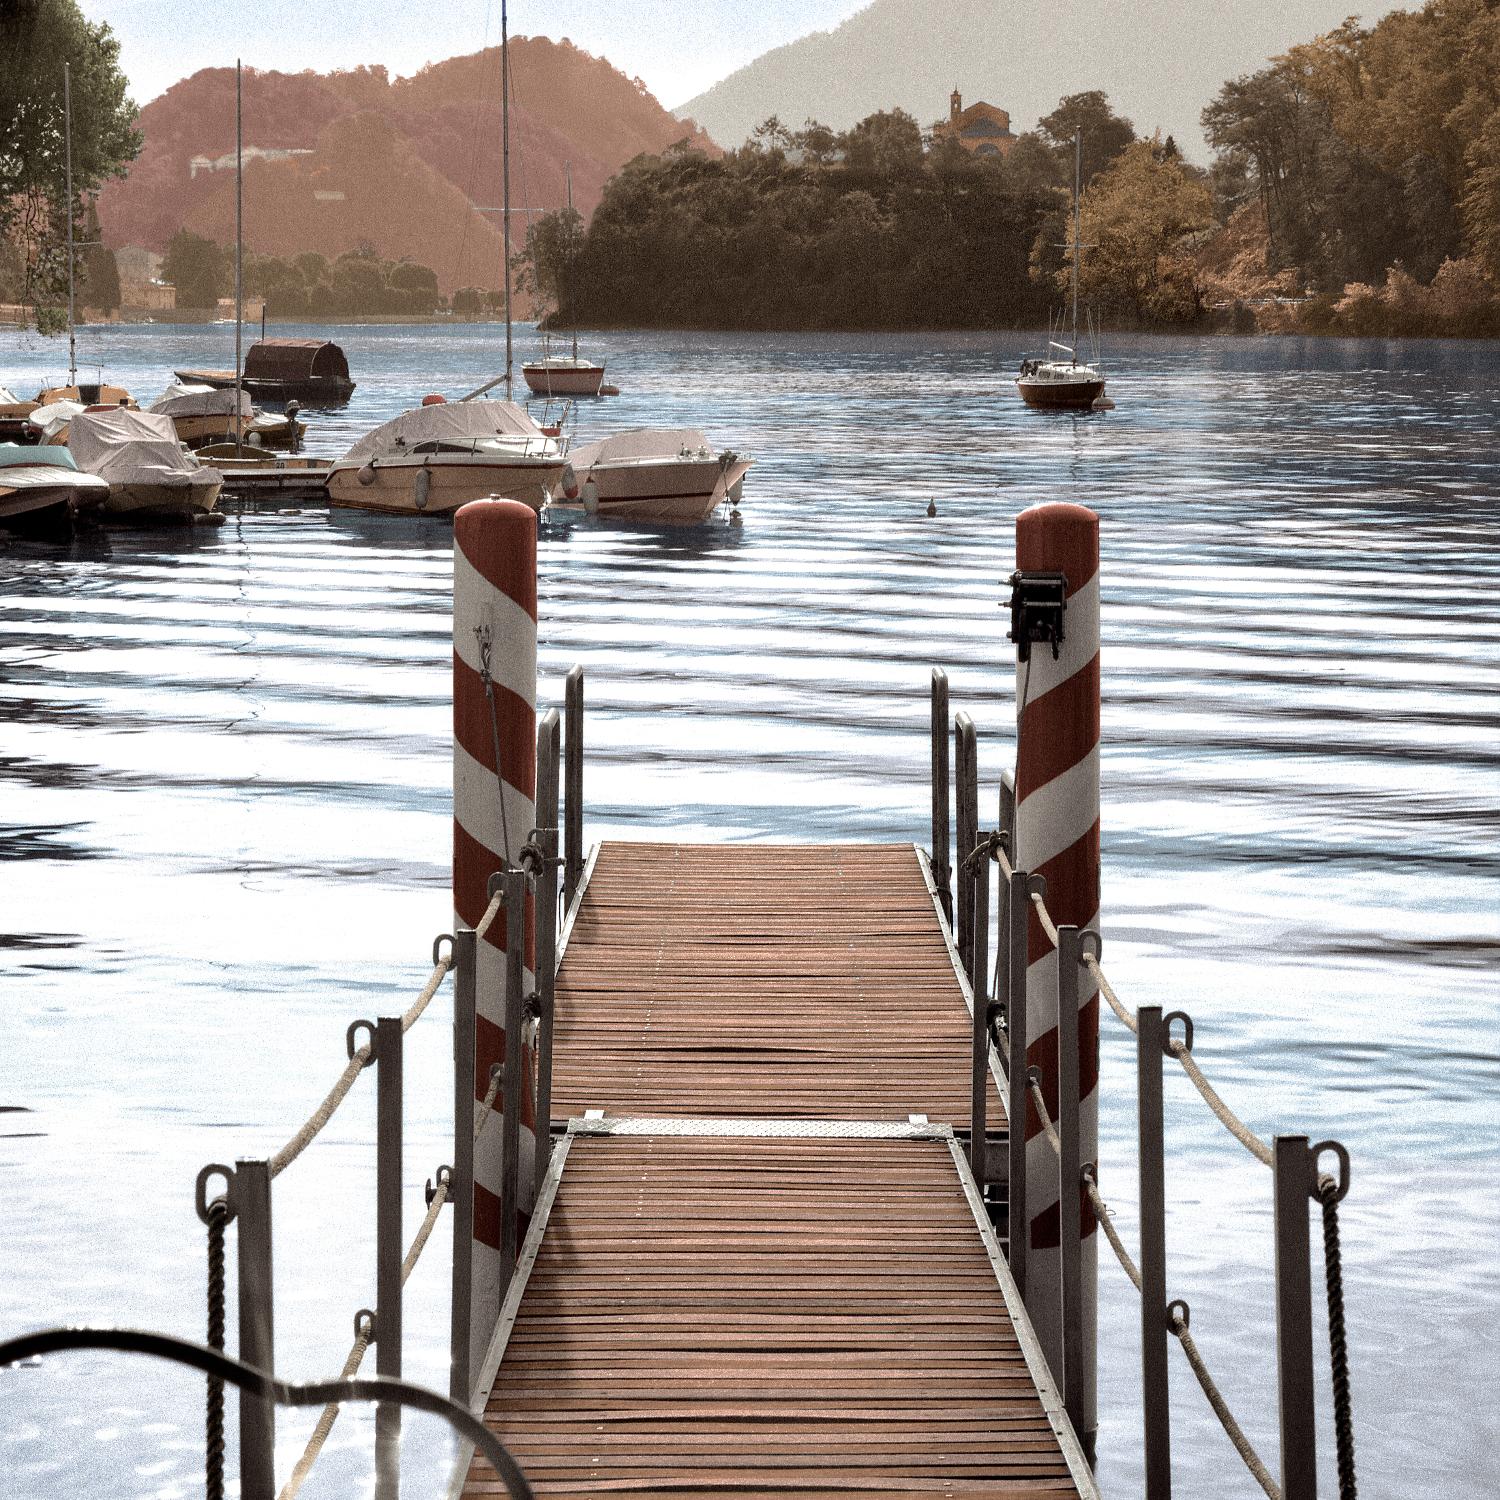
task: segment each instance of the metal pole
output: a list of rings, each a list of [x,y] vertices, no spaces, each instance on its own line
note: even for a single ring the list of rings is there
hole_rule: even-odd
[[[73,225],[74,203],[71,140],[71,96],[70,65],[64,62],[65,178],[67,227],[69,370],[69,385],[76,390],[77,382],[75,316],[75,258]]]
[[[459,925],[453,936],[454,972],[454,1141],[452,1175],[453,1226],[450,1397],[455,1403],[468,1408],[473,1377],[471,1349],[472,1270],[474,1195],[475,1036],[477,944],[473,929]]]
[[[404,1060],[402,1020],[398,1017],[380,1017],[376,1027],[374,1052],[377,1068],[377,1162],[376,1267],[377,1295],[375,1326],[376,1374],[398,1380],[402,1373],[402,1256],[403,1078]],[[399,1451],[401,1416],[399,1405],[381,1402],[376,1409],[376,1494],[379,1500],[396,1500],[399,1495]]]
[[[1079,1119],[1080,1065],[1078,1039],[1078,981],[1082,949],[1078,927],[1065,924],[1058,926],[1058,1052],[1059,1226],[1061,1261],[1061,1312],[1064,1398],[1069,1417],[1082,1440],[1085,1433],[1084,1409],[1085,1379],[1083,1354],[1081,1192],[1082,1188]]]
[[[1008,1224],[1009,1266],[1024,1304],[1027,1292],[1027,1265],[1029,1242],[1027,1214],[1027,1144],[1029,1112],[1027,1038],[1028,943],[1031,878],[1024,871],[1013,870],[1007,900],[1007,930],[1003,937],[1006,957],[1009,1053],[1007,1106],[1009,1142]]]
[[[509,172],[510,150],[508,34],[507,0],[502,0],[501,30],[502,92],[502,254],[504,305],[506,330],[505,365],[504,379],[507,401],[512,397],[512,327],[510,229],[510,176]]]
[[[1143,1449],[1146,1500],[1171,1500],[1171,1468],[1168,1343],[1165,1249],[1164,1132],[1162,1065],[1166,1039],[1160,1006],[1142,1005],[1137,1012],[1138,1162],[1139,1167]]]
[[[971,1098],[970,1169],[982,1195],[986,1182],[987,1088],[989,1069],[989,1030],[987,973],[988,961],[987,946],[989,923],[989,860],[987,856],[976,863],[974,873],[972,1029],[971,1034]]]
[[[1017,857],[1016,838],[1016,807],[1015,782],[1013,773],[1008,770],[1002,773],[999,796],[998,827],[1005,837],[1008,857],[1014,862]]]
[[[972,980],[973,871],[969,858],[977,839],[977,742],[973,722],[967,713],[961,711],[954,719],[955,765],[956,899],[958,911],[958,948],[966,971]]]
[[[949,710],[949,687],[946,671],[935,667],[931,674],[931,784],[932,806],[931,857],[932,875],[945,916],[951,928],[953,919],[953,900],[951,888],[950,835],[950,762],[948,732]]]
[[[552,1064],[557,930],[557,899],[558,799],[560,727],[558,711],[553,707],[543,717],[538,728],[537,835],[542,850],[544,867],[538,876],[535,915],[535,970],[538,1006],[536,1095],[534,1116],[537,1148],[536,1182],[540,1184],[550,1153]]]
[[[268,1374],[274,1373],[274,1332],[270,1162],[263,1159],[238,1159],[235,1165],[234,1204],[237,1225],[239,1359]],[[269,1400],[241,1394],[239,1402],[240,1477],[242,1500],[272,1500],[276,1493],[274,1456],[275,1428],[274,1404]]]
[[[567,674],[565,704],[565,784],[564,803],[566,823],[563,910],[565,916],[571,912],[582,875],[583,865],[583,774],[584,674],[582,666],[576,665]]]
[[[1309,1206],[1314,1189],[1314,1161],[1307,1136],[1276,1136],[1274,1144],[1274,1199],[1278,1390],[1283,1500],[1315,1500],[1317,1490],[1310,1260]]]
[[[527,880],[524,870],[513,868],[502,872],[507,939],[504,1008],[504,1048],[502,1094],[502,1156],[500,1302],[504,1301],[517,1256],[520,1155],[520,1119],[523,1073],[523,1049],[522,1042],[523,1006],[522,986],[525,951],[525,903]]]
[[[236,228],[235,279],[235,393],[236,397],[235,436],[237,450],[243,446],[243,418],[242,413],[243,387],[242,334],[243,308],[243,209],[242,114],[241,61],[236,61],[236,185],[235,206]]]

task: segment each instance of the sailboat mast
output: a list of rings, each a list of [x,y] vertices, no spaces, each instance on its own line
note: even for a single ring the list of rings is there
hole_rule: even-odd
[[[236,227],[235,278],[235,437],[237,450],[243,445],[243,418],[242,414],[243,392],[242,335],[243,311],[243,169],[242,126],[242,75],[241,61],[237,58],[236,67]]]
[[[65,161],[66,187],[68,294],[69,385],[76,388],[77,382],[75,322],[75,301],[74,236],[73,227],[74,205],[71,142],[71,107],[70,64],[64,63]]]
[[[565,163],[567,206],[569,228],[571,232],[574,209],[571,174],[571,161]],[[578,343],[576,326],[572,332],[572,358],[576,364],[578,358]]]
[[[1081,132],[1075,132],[1075,176],[1073,202],[1074,215],[1074,237],[1071,272],[1072,314],[1072,342],[1075,364],[1077,359],[1078,331],[1079,263],[1081,252]]]
[[[510,216],[510,188],[509,165],[510,141],[509,116],[508,22],[506,0],[502,0],[502,247],[502,260],[506,342],[504,379],[507,399],[512,397],[512,320],[509,222]]]

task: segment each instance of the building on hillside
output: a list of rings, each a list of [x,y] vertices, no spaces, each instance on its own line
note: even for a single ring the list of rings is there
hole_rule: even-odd
[[[122,306],[132,310],[159,311],[170,311],[176,309],[176,292],[174,284],[157,281],[142,283],[126,283],[122,277],[121,288]]]
[[[315,148],[267,148],[250,145],[243,148],[242,158],[246,164],[255,160],[277,161],[313,155]],[[217,157],[196,154],[189,160],[190,179],[195,179],[201,172],[234,171],[236,164],[235,152],[231,151]]]
[[[245,322],[260,322],[265,312],[265,298],[256,296],[245,296],[243,300],[243,317]],[[235,299],[231,297],[217,298],[215,321],[233,321],[235,316]]]
[[[137,285],[147,285],[158,279],[164,258],[162,254],[138,245],[127,245],[114,251],[117,270],[122,288],[128,284]]]
[[[960,92],[956,88],[950,96],[950,114],[948,120],[934,123],[931,132],[934,141],[946,138],[954,139],[973,155],[983,157],[1002,157],[1008,153],[1017,139],[1010,129],[1010,117],[1007,111],[986,102],[979,102],[964,108]]]

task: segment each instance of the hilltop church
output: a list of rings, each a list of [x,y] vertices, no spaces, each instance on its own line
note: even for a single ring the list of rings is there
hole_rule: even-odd
[[[950,115],[948,120],[935,122],[931,131],[934,141],[950,136],[974,156],[993,157],[1007,155],[1017,139],[1010,129],[1010,117],[1007,111],[985,102],[979,102],[964,108],[960,91],[955,89],[950,97]]]

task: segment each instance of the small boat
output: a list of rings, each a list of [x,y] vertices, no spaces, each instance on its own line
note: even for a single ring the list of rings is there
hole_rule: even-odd
[[[102,510],[112,516],[189,518],[213,511],[224,477],[215,469],[203,466],[181,446],[169,415],[122,408],[94,412],[86,411],[74,417],[69,425],[68,446],[81,469],[107,481],[109,489]]]
[[[94,475],[80,472],[71,452],[67,448],[0,443],[0,525],[23,524],[66,524],[75,514],[100,506],[109,492],[108,482]]]
[[[1105,376],[1097,362],[1081,362],[1078,357],[1079,272],[1083,247],[1081,240],[1081,134],[1075,134],[1075,177],[1073,197],[1074,230],[1071,265],[1072,343],[1067,345],[1050,340],[1045,357],[1023,359],[1016,383],[1019,394],[1028,406],[1039,409],[1089,409],[1104,398]]]
[[[38,405],[47,406],[59,402],[72,402],[87,408],[95,407],[108,408],[123,407],[135,409],[139,404],[124,388],[101,382],[75,382],[68,385],[43,388],[38,394],[36,400]]]
[[[545,431],[520,407],[508,401],[472,400],[450,402],[429,399],[429,403],[399,416],[370,432],[329,468],[328,493],[333,505],[402,514],[448,515],[473,499],[513,498],[540,510],[568,470],[565,440]]]
[[[59,400],[45,405],[37,405],[27,422],[29,436],[22,440],[45,445],[66,446],[70,422],[76,416],[88,409],[76,401]]]
[[[0,443],[21,444],[36,442],[35,430],[31,426],[29,419],[39,406],[39,402],[23,400],[4,386],[0,386]]]
[[[235,392],[233,387],[221,388],[178,381],[168,386],[161,397],[146,409],[151,412],[168,416],[172,422],[179,440],[192,448],[233,438],[236,431],[236,415],[242,430],[248,433],[255,418],[255,410],[248,394]]]
[[[605,365],[579,358],[575,336],[571,356],[552,354],[549,344],[545,344],[542,360],[521,363],[521,374],[532,393],[548,397],[598,396],[605,371]]]
[[[305,405],[337,405],[346,403],[355,388],[343,350],[335,343],[318,339],[266,338],[253,343],[246,353],[240,385],[254,400],[278,402],[296,401]],[[227,370],[177,370],[176,379],[188,384],[200,384],[222,389],[236,386],[235,372]]]
[[[692,429],[637,429],[613,435],[577,450],[570,455],[572,473],[554,493],[552,504],[581,506],[588,514],[659,524],[696,524],[706,520],[724,500],[739,504],[744,476],[753,461],[732,451],[715,450],[702,432]]]

